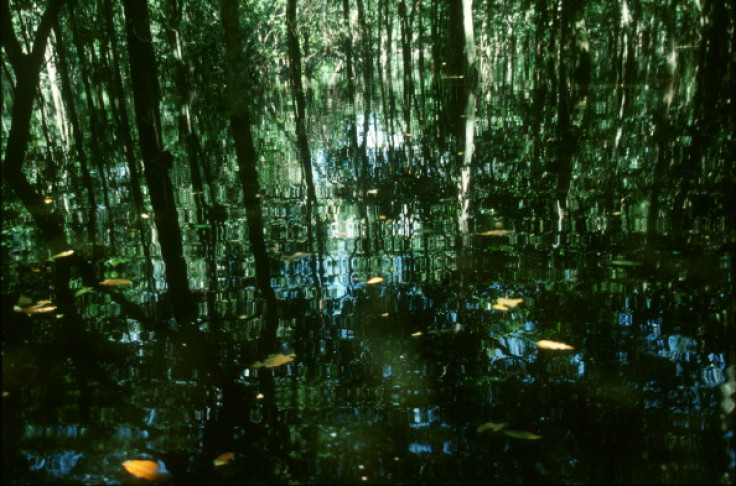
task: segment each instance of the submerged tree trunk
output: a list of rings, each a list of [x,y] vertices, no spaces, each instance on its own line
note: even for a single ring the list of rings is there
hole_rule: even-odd
[[[169,171],[174,161],[171,153],[163,149],[159,109],[160,94],[156,72],[156,65],[152,43],[148,10],[145,0],[124,0],[124,7],[127,38],[137,126],[146,179],[149,191],[163,259],[166,267],[166,275],[170,299],[173,306],[174,315],[180,324],[187,324],[195,317],[195,307],[188,284],[186,264],[183,257],[182,236]]]
[[[239,20],[237,0],[221,0],[220,5],[226,51],[228,75],[230,123],[234,142],[246,209],[248,232],[255,263],[256,280],[263,302],[265,323],[260,338],[260,353],[265,355],[276,350],[276,332],[278,323],[275,292],[271,286],[268,255],[266,250],[260,202],[258,196],[260,189],[256,165],[257,159],[252,133],[246,74],[247,66],[243,59],[242,49],[243,45],[243,35]]]

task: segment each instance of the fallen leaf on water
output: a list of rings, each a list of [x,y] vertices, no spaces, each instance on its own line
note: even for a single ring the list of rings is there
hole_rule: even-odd
[[[497,229],[495,230],[491,230],[483,232],[476,233],[476,235],[483,236],[498,236],[507,235],[513,233],[513,230]]]
[[[540,439],[543,437],[540,435],[525,431],[521,431],[508,429],[501,430],[501,432],[509,437],[517,439],[534,440]]]
[[[493,432],[498,432],[505,427],[508,423],[501,423],[487,422],[482,424],[477,427],[476,432],[479,434],[489,430]]]
[[[236,455],[232,452],[225,452],[216,457],[213,461],[214,466],[223,466],[228,464],[235,456]]]
[[[513,308],[517,306],[524,301],[520,297],[519,299],[499,298],[498,298],[497,300],[497,304],[511,308]]]
[[[291,354],[287,355],[281,354],[277,354],[269,357],[262,362],[261,361],[257,361],[252,364],[253,368],[267,367],[268,368],[276,367],[293,361],[297,354]]]
[[[125,279],[110,278],[110,279],[107,278],[102,281],[98,283],[101,285],[111,286],[124,285],[132,285],[133,283],[132,281]]]
[[[366,281],[366,284],[375,284],[383,282],[385,280],[381,277],[374,277]]]
[[[131,474],[136,477],[148,480],[154,480],[159,478],[161,474],[159,466],[156,462],[148,460],[129,460],[122,463],[122,466]]]
[[[536,342],[537,346],[544,349],[555,350],[569,350],[574,349],[574,347],[564,343],[550,340],[541,340]]]
[[[620,266],[641,266],[641,263],[636,261],[626,260],[614,260],[610,263],[613,265]]]
[[[367,194],[378,194],[378,190],[376,189],[369,189],[368,191],[367,189]]]
[[[288,261],[289,260],[297,259],[302,258],[309,256],[309,254],[305,252],[299,251],[296,252],[289,256],[285,256],[284,259]]]
[[[494,304],[492,307],[497,310],[506,311],[510,308],[502,304]]]
[[[75,292],[74,296],[77,297],[89,292],[93,292],[95,288],[91,287],[83,287]]]
[[[422,332],[418,331],[416,332],[411,334],[412,337],[418,337],[422,335]]]
[[[56,259],[71,256],[73,253],[74,255],[74,250],[68,250],[56,254],[51,257],[52,259]]]

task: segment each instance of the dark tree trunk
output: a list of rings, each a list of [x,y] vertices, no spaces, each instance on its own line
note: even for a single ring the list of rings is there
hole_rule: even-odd
[[[319,217],[314,215],[314,207],[317,203],[316,191],[314,186],[311,156],[306,129],[305,98],[302,82],[301,55],[296,26],[296,0],[288,0],[287,7],[287,36],[289,52],[291,84],[295,100],[295,116],[297,140],[301,162],[307,188],[306,213],[308,237],[310,245],[315,241],[315,232],[317,245],[318,258],[311,257],[317,300],[321,302],[321,277],[324,245],[322,239],[322,232]],[[312,222],[313,215],[315,220],[314,228]]]
[[[146,181],[148,186],[163,259],[165,263],[167,283],[175,317],[180,324],[187,324],[195,317],[195,309],[188,283],[186,264],[183,257],[182,238],[171,180],[168,172],[173,164],[173,156],[162,147],[159,107],[160,94],[156,72],[156,65],[152,43],[148,10],[145,0],[124,0],[124,7],[135,111]]]
[[[86,154],[84,150],[84,136],[80,127],[68,72],[66,51],[61,30],[57,19],[53,27],[55,33],[58,59],[58,64],[61,81],[61,90],[63,99],[65,103],[74,139],[74,149],[80,169],[87,199],[88,208],[87,215],[87,224],[88,240],[93,246],[96,242],[96,203],[93,184],[88,166]]]
[[[249,237],[254,258],[257,284],[263,301],[265,323],[260,338],[260,353],[265,355],[276,351],[276,333],[278,322],[275,293],[270,283],[269,259],[266,249],[259,195],[260,188],[256,164],[257,157],[252,134],[250,109],[248,104],[246,80],[247,65],[242,59],[243,35],[239,20],[237,0],[221,0],[221,12],[227,60],[231,131],[235,145],[239,174],[243,188],[247,219]]]

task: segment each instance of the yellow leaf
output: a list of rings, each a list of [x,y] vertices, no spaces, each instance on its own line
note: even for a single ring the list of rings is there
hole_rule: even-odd
[[[384,281],[385,280],[381,277],[374,277],[366,281],[366,284],[370,284],[368,285],[380,283]]]
[[[497,304],[503,306],[510,307],[508,308],[513,308],[517,306],[524,301],[520,298],[518,299],[498,298],[497,300]]]
[[[215,466],[223,466],[228,464],[235,456],[236,455],[232,452],[226,452],[222,454],[221,454],[214,459],[213,462]]]
[[[54,259],[66,257],[71,256],[73,253],[74,255],[74,250],[67,250],[54,255],[50,258]]]
[[[509,437],[517,439],[534,440],[541,439],[542,436],[530,432],[506,429],[501,431],[501,432]]]
[[[270,368],[280,366],[292,362],[296,356],[296,354],[291,354],[287,355],[281,354],[277,354],[269,357],[262,362],[258,361],[252,364],[252,367],[255,368],[265,367]]]
[[[109,286],[126,285],[132,285],[133,283],[132,281],[125,279],[118,279],[116,278],[110,279],[107,278],[102,281],[98,283],[101,285]]]
[[[412,337],[418,337],[422,335],[422,332],[418,331],[416,332],[411,334]]]
[[[501,423],[487,422],[482,424],[477,427],[476,432],[479,434],[489,430],[493,432],[498,432],[505,427],[508,423]]]
[[[378,194],[378,190],[376,189],[369,189],[368,191],[367,189],[367,194]]]
[[[298,251],[293,254],[289,256],[285,256],[284,259],[288,261],[289,260],[303,258],[309,256],[309,253],[304,252],[300,251]]]
[[[536,342],[537,346],[544,349],[555,350],[569,350],[574,349],[574,347],[564,343],[550,340],[541,340]]]
[[[122,463],[122,466],[131,474],[136,477],[148,480],[155,480],[161,476],[159,465],[156,462],[148,460],[129,460]]]
[[[493,307],[493,309],[505,311],[509,310],[509,307],[506,306],[501,304],[495,304],[491,307]]]
[[[46,305],[42,306],[33,306],[20,309],[23,312],[29,314],[40,314],[47,313],[55,311],[57,307],[53,305]]]
[[[513,230],[497,229],[495,230],[491,230],[483,232],[476,233],[477,235],[482,236],[500,236],[507,235],[513,233]]]

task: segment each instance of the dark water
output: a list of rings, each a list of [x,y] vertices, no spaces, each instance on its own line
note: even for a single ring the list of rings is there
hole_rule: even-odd
[[[67,339],[54,314],[30,315],[11,311],[20,293],[37,301],[53,296],[53,277],[45,248],[37,245],[21,213],[4,249],[3,384],[3,478],[11,483],[140,484],[120,464],[131,459],[153,459],[172,474],[159,481],[214,483],[718,483],[733,478],[734,306],[733,243],[733,126],[694,139],[692,127],[703,122],[688,100],[691,79],[683,79],[673,88],[677,109],[664,136],[658,130],[659,90],[646,80],[627,86],[599,82],[569,99],[576,108],[562,126],[558,92],[529,83],[488,83],[479,90],[474,117],[460,116],[442,138],[419,126],[390,133],[388,116],[372,112],[367,130],[361,110],[336,99],[326,86],[313,90],[310,141],[326,247],[320,301],[311,264],[317,255],[307,238],[303,179],[293,143],[293,118],[288,103],[263,116],[256,129],[261,160],[262,200],[273,283],[279,303],[278,347],[293,360],[275,367],[254,366],[262,320],[235,161],[224,157],[217,162],[215,194],[227,216],[217,224],[200,223],[184,161],[173,171],[190,279],[197,301],[201,334],[215,353],[206,357],[238,376],[224,384],[200,366],[202,350],[154,330],[124,312],[107,294],[82,291],[77,299],[83,321],[80,341]],[[102,225],[112,218],[116,248],[102,268],[106,277],[132,280],[116,289],[154,320],[166,320],[163,265],[153,244],[153,275],[149,281],[126,189],[127,174],[122,164],[113,186],[114,212],[97,211]],[[468,146],[473,150],[467,192],[459,186],[457,174]],[[366,159],[355,156],[348,136],[355,125],[358,145],[366,141]],[[654,175],[661,150],[667,151],[665,176]],[[235,453],[229,464],[214,467],[212,459],[225,452]],[[567,344],[572,349],[543,349],[542,339]],[[85,217],[72,212],[66,219],[72,231]],[[697,148],[703,156],[693,170],[687,155]],[[468,125],[474,136],[472,148],[460,134]],[[518,299],[501,306],[498,299]]]

